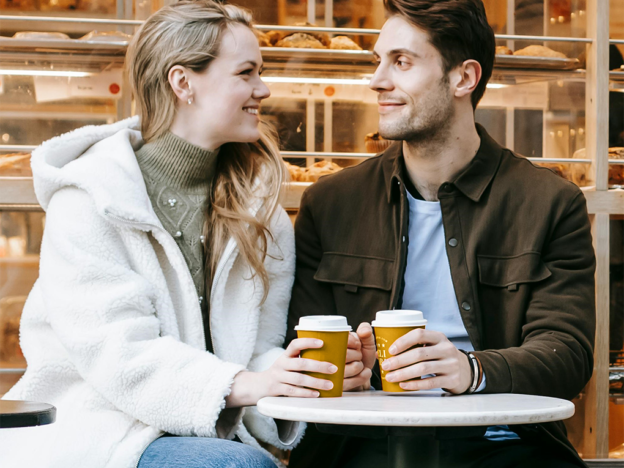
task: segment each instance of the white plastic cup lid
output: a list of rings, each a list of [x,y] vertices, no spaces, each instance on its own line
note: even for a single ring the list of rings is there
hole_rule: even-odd
[[[299,319],[299,324],[295,326],[295,330],[316,331],[330,331],[334,332],[343,331],[351,331],[352,327],[348,325],[347,319],[343,316],[327,315],[317,315],[313,316],[304,316]]]
[[[423,314],[421,311],[411,310],[388,310],[376,312],[376,318],[372,323],[373,327],[412,327],[424,326],[427,324],[427,320],[423,318]]]

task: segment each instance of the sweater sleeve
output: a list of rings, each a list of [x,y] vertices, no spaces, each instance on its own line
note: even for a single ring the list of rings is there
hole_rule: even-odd
[[[53,196],[49,205],[41,252],[40,283],[51,327],[63,346],[68,360],[84,380],[120,411],[146,424],[175,435],[217,437],[216,424],[235,376],[244,366],[222,361],[214,355],[181,342],[172,336],[162,336],[158,313],[154,305],[155,290],[153,285],[137,272],[127,249],[133,249],[133,256],[154,254],[147,249],[141,253],[144,244],[137,233],[130,229],[113,225],[97,213],[92,199],[86,192],[76,188],[64,188]]]
[[[269,274],[270,286],[265,303],[262,305],[256,347],[248,367],[250,371],[259,372],[267,370],[284,351],[282,345],[286,332],[288,307],[290,299],[295,267],[294,236],[292,225],[285,211],[280,207],[272,219],[271,230],[274,240],[265,261],[265,265]],[[306,423],[301,422],[281,421],[277,422],[273,419],[262,415],[253,407],[246,410],[243,419],[248,430],[253,436],[278,448],[285,450],[290,450],[299,442],[303,435]]]

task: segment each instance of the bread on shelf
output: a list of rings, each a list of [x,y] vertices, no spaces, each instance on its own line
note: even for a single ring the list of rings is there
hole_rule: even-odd
[[[498,55],[512,55],[514,54],[512,50],[506,46],[497,46],[495,50],[495,54]]]
[[[392,140],[386,140],[377,132],[373,132],[375,133],[370,133],[365,136],[365,144],[366,152],[373,153],[378,153],[383,151],[387,149],[393,142]]]
[[[362,50],[362,48],[347,36],[337,36],[331,39],[329,49],[345,50]]]
[[[30,154],[20,153],[13,153],[11,154],[0,155],[0,177],[5,176],[31,176],[32,174],[30,163]]]
[[[609,170],[608,177],[610,186],[624,186],[624,164],[609,164]],[[613,147],[609,149],[609,159],[624,159],[624,148],[620,147]]]
[[[276,47],[298,48],[317,49],[322,49],[326,48],[321,42],[314,37],[308,34],[302,33],[296,33],[282,39],[276,43]]]
[[[273,45],[269,36],[269,35],[264,33],[260,31],[257,31],[257,36],[258,42],[260,47],[270,47]]]
[[[343,169],[343,168],[332,162],[325,160],[316,163],[309,167],[301,167],[285,162],[285,164],[290,174],[290,182],[315,182],[322,176],[332,174],[338,172]]]
[[[515,51],[512,55],[519,56],[544,57],[551,58],[560,58],[564,59],[568,57],[564,54],[553,50],[547,47],[540,45],[532,45],[525,48]]]

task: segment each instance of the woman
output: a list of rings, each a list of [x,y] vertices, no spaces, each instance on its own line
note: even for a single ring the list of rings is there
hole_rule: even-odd
[[[0,433],[2,467],[153,467],[274,466],[267,451],[261,451],[257,439],[283,449],[293,448],[303,434],[301,424],[277,423],[249,408],[265,395],[318,396],[316,389],[331,388],[331,382],[299,373],[302,369],[328,374],[336,371],[333,365],[298,358],[300,350],[322,346],[317,340],[294,340],[285,352],[281,347],[294,272],[294,239],[289,219],[277,201],[285,172],[274,139],[258,119],[259,104],[271,94],[260,78],[262,60],[249,14],[239,8],[206,0],[168,5],[149,18],[136,34],[128,51],[129,75],[140,117],[105,126],[82,128],[46,142],[33,153],[32,163],[37,196],[48,217],[41,252],[41,274],[29,297],[22,317],[22,346],[29,370],[5,398],[48,402],[58,407],[58,422],[49,426]]]

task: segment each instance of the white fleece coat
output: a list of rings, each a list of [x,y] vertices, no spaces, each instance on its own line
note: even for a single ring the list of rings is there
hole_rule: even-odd
[[[5,468],[49,467],[68,468],[134,468],[146,447],[164,433],[185,436],[232,438],[236,433],[243,442],[259,447],[256,438],[284,449],[292,448],[302,436],[303,424],[295,424],[280,438],[274,420],[260,415],[255,408],[223,410],[234,376],[243,369],[258,371],[267,369],[281,353],[294,270],[294,237],[291,223],[281,207],[271,222],[273,240],[265,263],[271,283],[266,302],[260,305],[264,290],[238,255],[237,245],[231,238],[216,271],[210,298],[210,325],[215,354],[207,353],[198,298],[188,267],[174,239],[165,231],[152,208],[134,152],[143,144],[136,117],[110,125],[85,127],[46,142],[33,152],[32,163],[36,195],[47,216],[41,251],[40,275],[24,307],[21,325],[21,345],[29,366],[25,374],[3,399],[44,401],[57,407],[57,422],[48,426],[0,431],[0,467]]]

